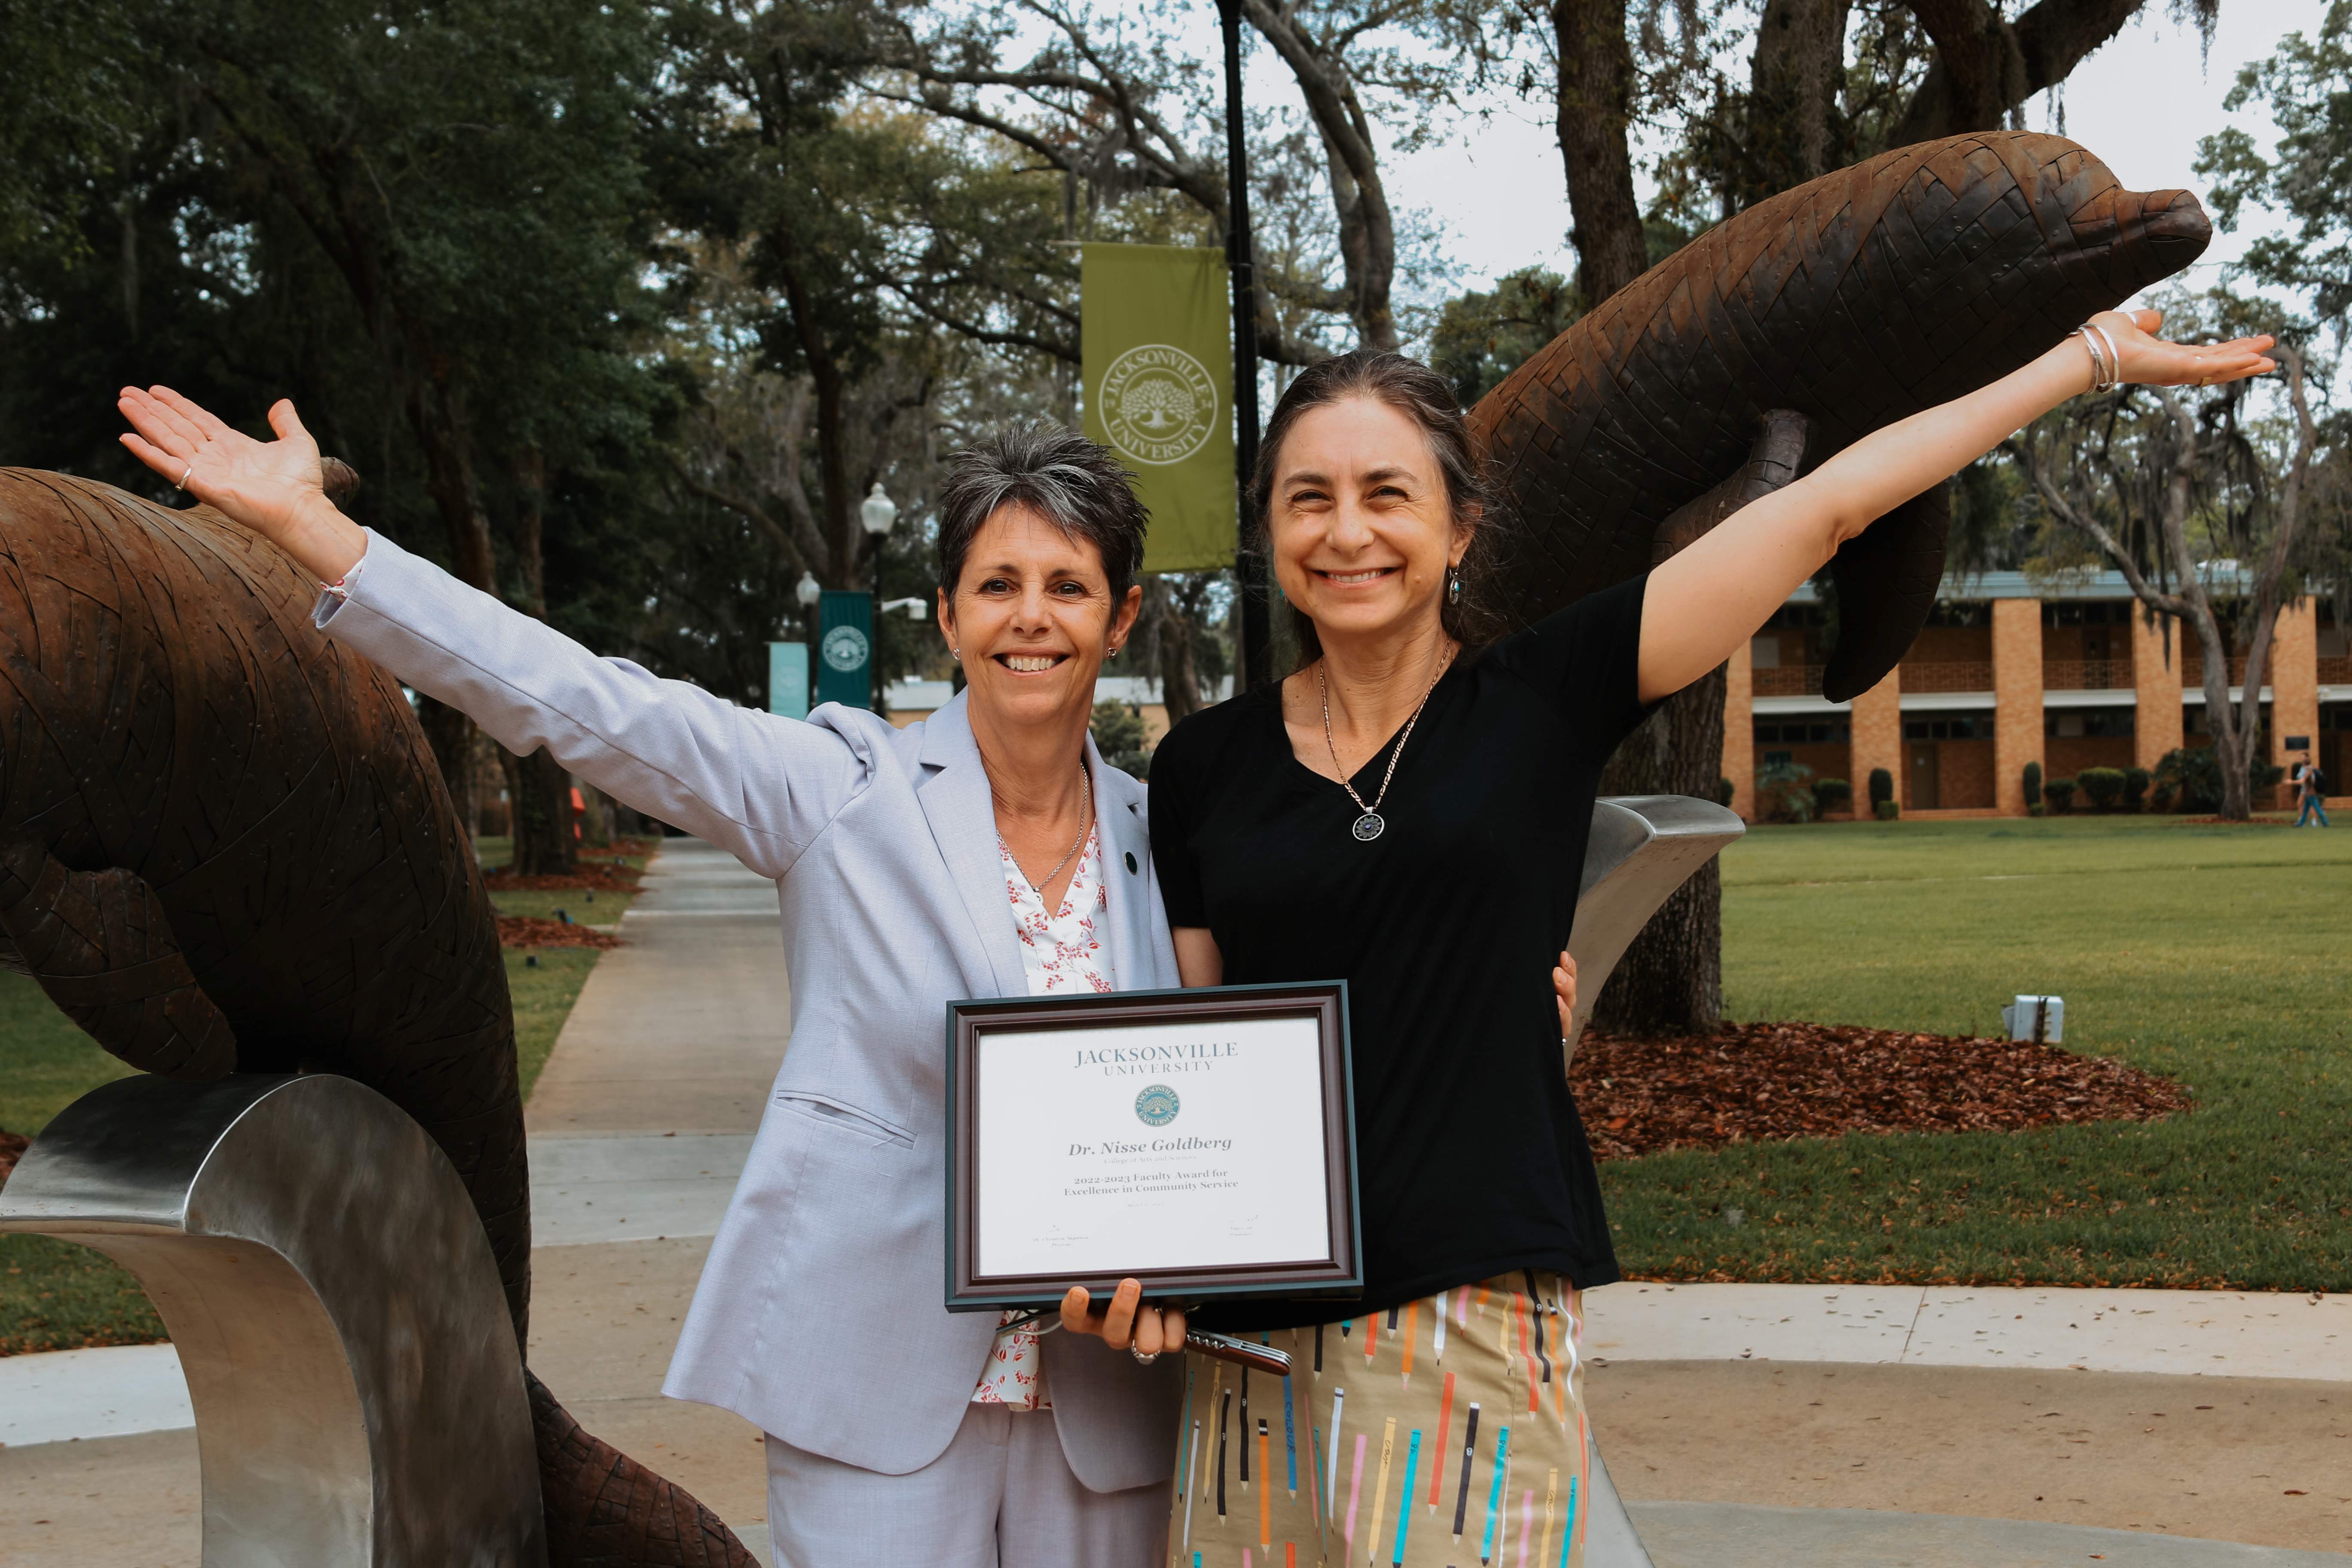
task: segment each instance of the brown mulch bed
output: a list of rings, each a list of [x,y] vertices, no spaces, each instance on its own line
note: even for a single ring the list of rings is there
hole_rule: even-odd
[[[1571,1078],[1582,1120],[1599,1159],[1627,1158],[1660,1150],[1869,1132],[2008,1131],[2116,1120],[2154,1121],[2189,1110],[2190,1097],[2175,1082],[2107,1058],[2076,1055],[2058,1047],[1983,1037],[1958,1037],[1801,1023],[1725,1025],[1715,1034],[1654,1039],[1624,1039],[1588,1030],[1577,1047]]]
[[[30,1141],[25,1136],[0,1131],[0,1185],[4,1185],[18,1159],[28,1146]]]
[[[541,917],[500,916],[498,922],[502,947],[518,949],[560,947],[587,947],[608,949],[621,945],[622,939],[616,934],[599,931],[576,923],[569,923]]]
[[[634,892],[644,876],[641,868],[625,863],[625,857],[645,858],[657,840],[615,840],[610,850],[580,850],[574,874],[520,876],[504,869],[485,874],[485,885],[491,890],[554,890],[583,889]]]

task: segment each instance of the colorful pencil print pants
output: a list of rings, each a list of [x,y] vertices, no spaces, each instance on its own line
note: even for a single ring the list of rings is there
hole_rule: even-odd
[[[1314,1327],[1249,1333],[1290,1353],[1293,1374],[1282,1380],[1190,1353],[1169,1542],[1171,1568],[1581,1568],[1588,1470],[1579,1300],[1556,1275],[1526,1271],[1445,1292],[1377,1314]]]

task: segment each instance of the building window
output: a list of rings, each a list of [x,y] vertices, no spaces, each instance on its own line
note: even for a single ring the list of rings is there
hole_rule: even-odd
[[[2104,709],[2074,711],[2056,711],[2045,713],[2045,738],[2074,738],[2130,737],[2134,732],[2134,711],[2129,709]]]
[[[2129,625],[2135,601],[2105,601],[2074,602],[2043,601],[2042,622],[2045,626],[2121,626]]]
[[[1793,763],[1793,754],[1787,751],[1766,751],[1762,757],[1762,765],[1769,767]]]
[[[1776,721],[1756,722],[1752,737],[1757,745],[1782,744],[1841,744],[1850,742],[1850,723],[1843,721]]]
[[[1904,737],[1906,741],[1990,739],[1993,731],[1992,721],[1990,715],[1956,715],[1948,717],[1926,718],[1908,718],[1904,721]]]

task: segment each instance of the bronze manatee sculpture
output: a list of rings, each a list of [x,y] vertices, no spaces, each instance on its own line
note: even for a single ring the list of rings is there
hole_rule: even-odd
[[[1775,195],[1711,229],[1578,321],[1483,399],[1470,415],[1519,527],[1508,579],[1517,614],[1530,619],[1645,569],[1661,549],[1716,517],[1675,517],[1749,463],[1766,414],[1787,410],[1804,421],[1803,466],[1811,467],[1873,430],[1978,387],[2026,363],[2088,317],[2188,267],[2210,241],[2210,225],[2189,192],[2128,193],[2094,154],[2062,136],[1989,131],[1904,147]],[[1927,619],[1941,577],[1948,515],[1941,486],[1895,511],[1837,553],[1840,634],[1824,678],[1824,696],[1842,701],[1874,685],[1899,659]]]

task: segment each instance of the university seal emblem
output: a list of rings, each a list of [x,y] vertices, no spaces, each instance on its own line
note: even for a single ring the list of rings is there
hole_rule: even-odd
[[[1134,1106],[1139,1121],[1150,1127],[1164,1127],[1175,1119],[1181,1108],[1181,1101],[1175,1090],[1163,1083],[1145,1087],[1139,1094]]]
[[[835,670],[845,674],[862,668],[866,662],[869,646],[867,636],[856,626],[841,626],[825,634],[821,644],[821,654],[826,665]]]
[[[1098,394],[1102,422],[1113,446],[1126,458],[1148,466],[1167,466],[1190,458],[1204,446],[1215,429],[1220,407],[1216,386],[1201,362],[1183,350],[1169,344],[1143,344],[1117,356],[1101,378]]]

